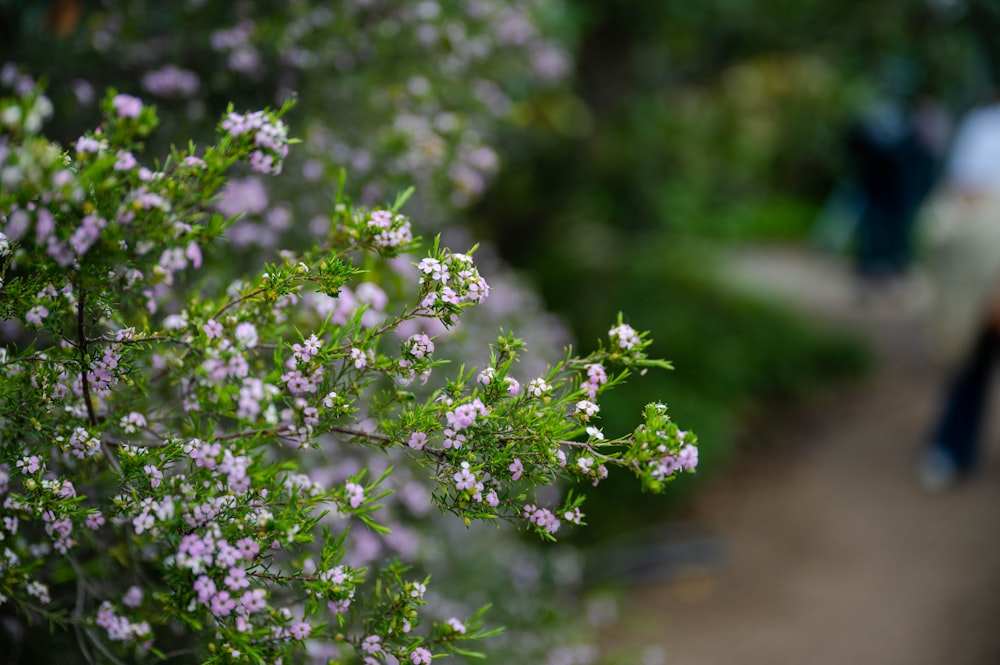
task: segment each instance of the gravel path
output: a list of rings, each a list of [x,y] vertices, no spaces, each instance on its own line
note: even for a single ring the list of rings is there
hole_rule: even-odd
[[[705,485],[680,536],[671,536],[677,555],[629,587],[617,624],[606,629],[606,643],[623,650],[648,645],[634,662],[649,665],[847,665],[976,665],[1000,662],[1000,451],[1000,422],[994,423],[980,473],[971,482],[945,495],[928,495],[915,483],[914,460],[937,410],[942,374],[925,359],[913,315],[920,299],[885,296],[861,303],[848,272],[836,263],[800,251],[770,250],[742,253],[731,262],[739,282],[771,293],[827,320],[852,326],[871,337],[882,364],[878,373],[865,384],[786,413],[778,423],[752,434],[761,444]]]

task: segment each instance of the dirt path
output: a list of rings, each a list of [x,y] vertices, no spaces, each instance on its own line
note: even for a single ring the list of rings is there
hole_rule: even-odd
[[[644,665],[845,665],[976,665],[1000,662],[1000,446],[992,444],[974,481],[945,495],[926,495],[915,482],[914,457],[937,410],[941,376],[925,359],[908,307],[860,305],[844,268],[800,252],[763,251],[742,255],[737,265],[742,281],[755,283],[822,316],[857,327],[871,337],[883,365],[869,383],[794,412],[759,434],[760,450],[735,463],[703,489],[688,528],[705,547],[693,547],[629,589],[617,625],[605,631],[609,644],[650,646],[635,661]],[[991,444],[997,443],[998,423],[994,423]]]

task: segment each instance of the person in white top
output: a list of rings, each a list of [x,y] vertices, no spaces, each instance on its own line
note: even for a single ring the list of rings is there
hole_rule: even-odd
[[[979,452],[994,364],[1000,344],[1000,99],[968,112],[958,128],[945,169],[943,187],[937,196],[929,221],[933,226],[932,242],[937,242],[938,305],[933,311],[933,319],[947,329],[947,335],[940,336],[952,359],[958,361],[947,388],[944,406],[933,433],[932,445],[924,452],[919,468],[919,478],[925,488],[934,491],[948,489],[974,470]]]

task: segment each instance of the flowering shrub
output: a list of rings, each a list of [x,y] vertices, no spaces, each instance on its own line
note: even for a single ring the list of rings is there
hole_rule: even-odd
[[[53,109],[45,96],[35,88],[0,103],[0,304],[4,341],[0,356],[0,600],[24,620],[44,619],[75,634],[76,648],[88,662],[168,658],[193,662],[299,662],[308,657],[425,664],[437,653],[468,653],[463,643],[493,635],[478,611],[465,616],[426,617],[430,579],[393,560],[380,567],[356,565],[352,556],[366,539],[399,537],[384,525],[396,475],[421,473],[431,480],[430,496],[409,496],[410,504],[435,505],[465,522],[506,520],[552,540],[567,524],[582,524],[581,498],[559,488],[578,482],[599,484],[613,464],[629,469],[653,492],[697,464],[697,441],[671,422],[663,405],[649,404],[633,434],[607,438],[597,426],[600,396],[635,369],[670,365],[646,356],[647,338],[619,319],[594,352],[582,357],[570,354],[539,376],[520,375],[518,360],[525,344],[510,333],[495,340],[487,366],[446,371],[434,331],[452,326],[491,292],[470,251],[458,254],[433,241],[422,255],[400,196],[390,207],[362,208],[340,195],[321,239],[305,252],[280,252],[279,259],[228,283],[207,269],[231,219],[211,205],[239,162],[262,174],[279,173],[291,142],[282,118],[288,109],[225,114],[212,145],[175,148],[163,162],[141,165],[143,142],[157,124],[156,111],[136,98],[111,91],[102,104],[106,120],[65,149],[40,135],[41,122]],[[377,450],[395,463],[375,468],[341,469],[344,446]]]
[[[380,0],[348,0],[335,7],[317,0],[233,3],[223,0],[189,0],[167,3],[138,0],[128,3],[57,3],[48,14],[11,8],[11,28],[18,36],[4,53],[14,61],[0,66],[0,83],[27,88],[31,82],[18,74],[18,65],[47,78],[57,111],[49,127],[67,143],[85,127],[98,124],[96,90],[108,86],[156,100],[164,136],[209,140],[217,111],[232,100],[243,109],[281,103],[295,91],[294,121],[303,142],[284,163],[284,172],[297,177],[275,180],[256,173],[240,173],[229,179],[216,205],[227,216],[243,213],[225,232],[234,256],[218,252],[220,266],[243,262],[253,249],[268,257],[278,248],[303,249],[303,229],[320,236],[328,223],[327,208],[340,170],[348,170],[351,197],[370,207],[414,183],[418,190],[406,207],[425,229],[441,230],[452,246],[473,245],[456,227],[461,221],[459,209],[477,200],[500,166],[499,129],[540,116],[533,107],[566,85],[572,66],[566,43],[571,24],[561,0],[475,0],[471,2]],[[472,342],[502,327],[516,329],[528,343],[521,360],[538,372],[557,357],[546,353],[571,341],[564,323],[544,310],[533,289],[499,262],[490,247],[482,247],[476,257],[488,268],[494,296],[461,322],[468,334],[451,339],[447,356],[482,363],[481,349]],[[164,154],[169,144],[153,135],[148,141],[154,154]]]
[[[474,0],[470,2],[378,0],[346,0],[335,7],[316,0],[234,3],[217,0],[189,0],[172,3],[137,0],[126,5],[97,3],[75,22],[73,32],[58,43],[63,54],[68,49],[82,61],[69,66],[64,60],[46,72],[67,96],[72,94],[82,103],[95,99],[94,85],[107,84],[156,99],[167,109],[170,125],[202,128],[210,100],[221,98],[255,106],[287,98],[292,90],[299,95],[300,134],[306,138],[294,166],[303,176],[302,194],[345,167],[370,202],[385,197],[382,193],[414,183],[435,210],[476,201],[500,163],[494,144],[498,126],[515,115],[519,103],[564,82],[572,64],[560,34],[569,30],[562,0]],[[25,38],[7,53],[22,64],[47,63],[45,41]],[[45,31],[25,18],[21,30],[25,37]]]

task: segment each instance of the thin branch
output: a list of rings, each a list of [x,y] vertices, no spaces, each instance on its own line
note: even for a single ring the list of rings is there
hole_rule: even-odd
[[[133,446],[131,447],[153,449],[166,447],[170,442],[165,440],[160,442],[151,442],[143,441],[127,442],[114,439],[107,439],[102,442],[118,447]]]
[[[264,287],[258,287],[258,288],[250,292],[243,296],[234,299],[222,306],[215,312],[211,318],[215,318],[220,316],[227,310],[265,291]]]
[[[97,665],[87,645],[87,641],[84,628],[80,621],[83,614],[86,597],[86,591],[84,585],[84,578],[83,573],[75,559],[69,557],[70,564],[73,567],[76,578],[77,594],[75,606],[72,615],[74,622],[74,631],[79,648],[86,661],[91,665]]]
[[[11,358],[5,362],[0,363],[0,366],[16,365],[22,362],[33,363],[42,363],[56,365],[79,365],[78,361],[60,359],[45,357],[43,351],[32,355],[15,358]],[[77,345],[73,344],[74,348]]]
[[[401,314],[396,318],[385,324],[371,331],[371,337],[377,337],[396,328],[402,323],[418,316],[426,316],[433,311],[420,306],[416,306]]]
[[[166,661],[177,657],[189,655],[195,655],[199,652],[195,649],[188,648],[190,649],[181,649],[166,653],[162,656],[162,660]]]
[[[84,631],[87,636],[103,655],[116,665],[126,665],[107,649],[107,648],[97,637],[91,630],[85,628]]]
[[[122,475],[121,467],[110,446],[110,442],[105,441],[102,436],[101,447],[103,452],[113,470],[120,476]]]
[[[224,441],[243,438],[252,438],[258,436],[270,436],[281,437],[290,433],[294,433],[294,429],[287,427],[275,427],[275,428],[259,430],[244,430],[214,437],[210,440],[215,441]]]
[[[174,344],[190,348],[190,343],[178,338],[161,335],[157,335],[128,339],[119,339],[105,335],[93,338],[88,338],[85,340],[87,344],[102,343],[123,344],[135,344],[161,342]]]
[[[91,399],[87,374],[89,370],[87,359],[87,338],[85,332],[85,292],[81,277],[78,283],[77,316],[77,330],[79,341],[81,372],[81,382],[83,397],[91,426],[97,426],[97,420]]]
[[[310,576],[284,575],[262,572],[254,572],[248,571],[246,575],[253,577],[279,582],[311,582],[318,581],[320,578],[318,573]]]
[[[386,443],[396,443],[396,441],[389,436],[341,426],[331,426],[329,430],[341,433]]]
[[[568,440],[554,440],[551,442],[560,445],[564,445],[570,447],[581,448],[591,450],[593,446],[587,442],[574,441]]]

